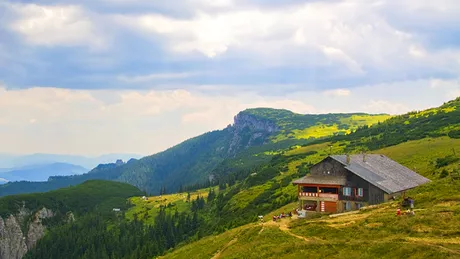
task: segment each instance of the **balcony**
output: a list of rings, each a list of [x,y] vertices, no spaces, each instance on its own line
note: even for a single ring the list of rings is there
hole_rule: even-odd
[[[326,193],[322,193],[304,192],[299,192],[299,197],[302,198],[310,198],[308,197],[317,198],[321,198],[329,200],[338,200],[338,194]]]
[[[362,196],[352,195],[348,196],[346,195],[340,194],[339,198],[341,199],[339,200],[352,201],[363,201],[366,199]]]
[[[322,198],[326,198],[334,200],[338,200],[338,194],[326,193],[319,193],[319,197]]]

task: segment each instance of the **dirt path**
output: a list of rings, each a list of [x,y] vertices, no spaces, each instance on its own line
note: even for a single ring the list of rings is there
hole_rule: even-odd
[[[460,240],[458,239],[445,239],[447,240],[439,239],[434,239],[434,240],[419,238],[406,238],[406,242],[411,243],[417,243],[429,246],[438,248],[445,251],[459,255],[460,255],[460,250],[453,249],[442,246],[440,243],[445,244],[460,244]]]
[[[302,240],[306,242],[311,242],[311,240],[305,237],[297,235],[291,232],[289,228],[286,224],[281,224],[279,227],[279,229],[289,235]]]
[[[262,228],[259,232],[260,235],[263,232],[265,225],[272,226],[278,226],[280,230],[289,235],[298,239],[300,239],[306,242],[310,242],[313,241],[305,237],[298,235],[295,234],[291,232],[288,226],[289,222],[292,220],[286,219],[279,222],[270,221],[262,223]]]
[[[222,252],[224,251],[230,246],[237,242],[238,238],[236,237],[230,241],[212,257],[212,259],[216,259],[220,258]]]

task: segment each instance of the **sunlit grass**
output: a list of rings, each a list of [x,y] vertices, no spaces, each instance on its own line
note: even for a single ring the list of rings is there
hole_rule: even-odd
[[[271,221],[272,215],[290,211],[297,203],[291,203],[264,216],[265,223],[252,223],[226,232],[220,235],[208,237],[196,242],[183,246],[168,254],[163,258],[217,258],[298,258],[308,256],[314,258],[345,258],[350,256],[354,258],[458,258],[460,254],[460,216],[460,182],[451,182],[448,178],[427,184],[412,190],[408,194],[416,200],[415,216],[396,216],[396,210],[401,200],[380,205],[374,208],[366,209],[354,214],[331,218],[326,215],[322,217],[313,219],[285,219],[276,223]]]
[[[460,155],[460,139],[454,139],[447,137],[441,137],[439,138],[427,138],[419,140],[410,141],[375,151],[373,153],[383,154],[397,161],[403,165],[425,176],[430,177],[435,176],[435,162],[437,158],[444,157],[448,155],[453,155],[455,150],[455,155]],[[452,167],[457,165],[452,165],[446,168]]]
[[[148,224],[154,224],[154,219],[157,215],[160,209],[160,206],[168,206],[166,211],[175,211],[182,212],[187,211],[191,208],[190,202],[187,202],[188,193],[177,193],[175,194],[171,194],[156,196],[147,197],[147,200],[145,200],[141,197],[133,197],[128,200],[133,206],[125,213],[125,217],[129,220],[134,220],[135,216],[140,220],[142,220]],[[208,195],[209,189],[202,189],[190,193],[190,201],[195,200],[198,196],[206,198]],[[214,189],[217,191],[217,188]]]
[[[287,139],[300,139],[321,138],[331,136],[335,134],[349,134],[350,132],[355,130],[359,127],[365,125],[370,126],[377,123],[382,122],[392,117],[392,116],[384,114],[379,115],[352,115],[348,117],[341,118],[338,123],[330,124],[316,123],[318,124],[302,129],[295,129],[288,132],[283,130],[276,136],[272,137],[272,141],[276,142]]]

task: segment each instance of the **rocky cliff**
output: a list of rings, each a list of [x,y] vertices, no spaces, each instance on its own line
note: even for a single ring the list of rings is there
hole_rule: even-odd
[[[281,130],[273,121],[258,117],[244,111],[237,114],[234,118],[234,124],[230,128],[232,132],[232,136],[228,150],[228,154],[234,154],[240,150],[251,146],[263,144],[267,142],[269,136]]]
[[[0,217],[0,259],[20,259],[26,254],[28,250],[34,246],[38,240],[44,236],[46,227],[43,224],[43,220],[54,216],[54,212],[46,208],[44,208],[34,213],[22,207],[16,215],[10,215],[4,218]]]

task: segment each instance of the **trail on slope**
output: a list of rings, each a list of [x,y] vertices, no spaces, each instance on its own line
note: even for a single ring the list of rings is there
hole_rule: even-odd
[[[223,252],[230,246],[237,242],[238,238],[236,237],[230,241],[217,252],[212,258],[212,259],[216,259],[220,258],[222,252]]]
[[[460,250],[453,249],[440,245],[443,244],[460,244],[460,239],[456,238],[457,239],[437,239],[433,240],[422,238],[417,238],[409,237],[405,240],[409,243],[418,243],[429,246],[438,248],[446,251],[452,253],[460,255]]]
[[[444,246],[441,244],[460,244],[460,238],[448,239],[440,239],[432,240],[421,238],[406,238],[406,243],[417,243],[433,247],[455,254],[460,255],[460,250],[452,249]],[[302,240],[306,242],[310,242],[315,241],[305,237],[292,233],[287,224],[290,222],[270,222],[272,223],[267,225],[278,225],[279,229],[285,233],[289,235]],[[380,243],[380,240],[373,240],[369,243]],[[336,242],[322,242],[331,244]],[[319,242],[321,240],[314,240]],[[262,232],[263,228],[259,233]],[[341,243],[340,241],[336,243]]]
[[[271,221],[263,223],[262,224],[262,228],[260,232],[259,230],[259,234],[261,234],[263,232],[264,228],[265,225],[274,226],[278,226],[280,230],[289,235],[298,239],[300,239],[307,242],[309,242],[313,241],[305,237],[298,235],[295,234],[291,232],[288,226],[288,224],[290,221],[290,220],[286,222],[287,221],[282,220],[281,222],[277,222]]]
[[[281,224],[279,227],[280,230],[289,235],[302,240],[308,242],[312,241],[311,240],[305,237],[298,235],[295,234],[290,231],[289,227],[285,224]]]

